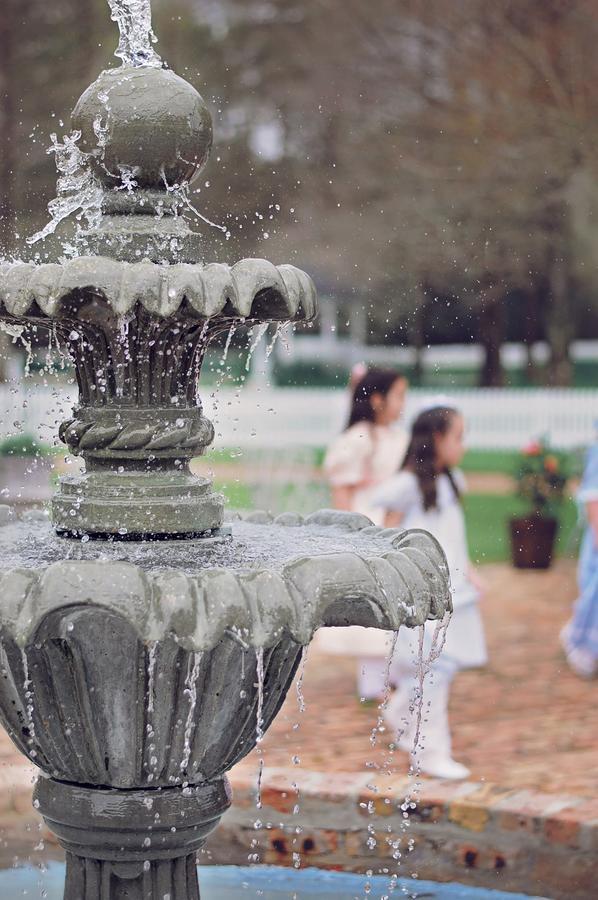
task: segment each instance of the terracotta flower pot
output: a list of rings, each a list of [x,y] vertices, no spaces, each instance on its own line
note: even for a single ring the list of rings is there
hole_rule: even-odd
[[[555,542],[558,530],[558,519],[536,515],[510,519],[510,528],[512,557],[513,565],[518,568],[533,569],[546,569],[550,567],[553,559]]]

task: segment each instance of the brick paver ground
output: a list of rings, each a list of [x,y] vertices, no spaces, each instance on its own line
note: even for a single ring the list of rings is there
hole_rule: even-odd
[[[598,796],[598,740],[597,681],[584,682],[571,673],[564,661],[558,641],[559,630],[567,618],[575,595],[575,566],[564,560],[548,573],[514,571],[509,565],[490,565],[483,570],[488,589],[483,605],[490,657],[488,668],[458,674],[451,700],[455,757],[471,767],[473,778],[511,787],[589,796]],[[305,770],[363,772],[368,761],[381,765],[387,756],[385,736],[379,737],[377,748],[371,749],[370,734],[376,723],[377,709],[361,705],[355,696],[355,661],[314,652],[308,656],[303,687],[306,711],[300,715],[294,691],[263,742],[265,766],[290,766],[295,756]],[[398,752],[391,763],[399,771],[406,768],[406,756]],[[254,755],[239,767],[244,773],[258,766]]]

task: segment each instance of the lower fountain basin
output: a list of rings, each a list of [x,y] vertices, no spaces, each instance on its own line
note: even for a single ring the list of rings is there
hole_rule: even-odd
[[[289,900],[293,897],[309,898],[313,900],[348,900],[353,897],[364,897],[369,886],[368,900],[385,900],[392,897],[426,898],[426,900],[547,900],[543,898],[453,883],[446,884],[403,878],[397,880],[392,891],[390,878],[383,876],[372,877],[311,869],[297,871],[272,867],[240,868],[232,867],[202,867],[200,873],[202,900],[240,900],[244,898],[260,897],[260,900]],[[32,867],[0,872],[0,897],[15,898],[44,896],[46,900],[62,900],[62,887],[64,879],[64,866],[52,862],[44,873]]]
[[[252,515],[254,520],[233,523],[233,540],[141,543],[64,540],[54,535],[48,521],[7,522],[0,530],[0,719],[19,749],[52,778],[81,785],[123,789],[168,788],[217,780],[254,747],[279,710],[300,660],[301,652],[322,625],[361,625],[392,630],[443,618],[450,605],[445,557],[436,542],[426,533],[374,528],[366,517],[323,511],[304,519],[287,515],[274,522],[265,514]]]
[[[194,856],[231,802],[225,773],[256,746],[281,707],[306,647],[319,627],[357,625],[392,631],[436,621],[439,630],[451,605],[445,556],[436,541],[424,532],[374,528],[365,516],[323,510],[304,519],[287,514],[274,521],[262,512],[232,526],[232,538],[159,542],[69,540],[55,536],[48,521],[31,517],[17,522],[8,514],[0,531],[0,720],[17,746],[43,773],[36,786],[35,803],[67,853],[65,900],[97,900],[101,897],[199,900]]]

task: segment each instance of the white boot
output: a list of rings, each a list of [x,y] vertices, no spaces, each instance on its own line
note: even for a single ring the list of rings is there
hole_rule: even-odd
[[[455,671],[452,667],[445,664],[440,668],[435,667],[425,681],[423,704],[419,736],[416,735],[419,686],[417,678],[413,672],[401,678],[398,689],[389,701],[384,717],[392,733],[396,735],[395,743],[401,749],[410,753],[413,767],[418,771],[435,777],[453,780],[465,779],[470,774],[469,770],[452,758],[450,732],[448,718],[448,702],[450,687]]]
[[[590,679],[594,678],[598,673],[598,661],[594,655],[585,648],[575,647],[572,643],[570,638],[571,632],[571,626],[568,622],[562,629],[560,633],[560,640],[570,668],[579,676],[583,678]]]
[[[399,676],[398,686],[389,699],[387,705],[382,711],[384,720],[389,730],[389,741],[403,751],[411,753],[415,739],[416,719],[415,702],[413,681],[410,673],[402,672]]]
[[[373,657],[365,657],[358,660],[358,694],[359,698],[367,701],[375,700],[380,701],[383,697],[387,688],[388,672],[388,665],[385,658]]]

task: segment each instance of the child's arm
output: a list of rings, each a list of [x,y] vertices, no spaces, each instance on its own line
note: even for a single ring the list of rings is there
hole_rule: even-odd
[[[402,522],[406,514],[412,505],[417,502],[417,486],[409,473],[402,471],[379,486],[372,495],[373,504],[385,510],[384,526],[389,527],[398,527]]]
[[[384,525],[385,527],[392,528],[399,527],[402,521],[403,517],[403,513],[395,510],[387,510],[385,514]]]
[[[368,430],[361,430],[353,428],[340,434],[328,450],[324,462],[324,470],[330,483],[333,506],[337,509],[351,511],[354,507],[355,494],[359,488],[364,486],[367,474],[367,464],[371,454],[371,437]]]
[[[587,502],[585,506],[587,521],[593,533],[595,546],[598,548],[598,499]]]
[[[486,592],[486,584],[484,580],[480,575],[478,570],[474,567],[470,566],[468,573],[468,579],[473,586],[477,591],[481,598]]]
[[[341,485],[332,487],[332,498],[334,509],[350,511],[353,509],[353,499],[356,488],[351,485]]]

